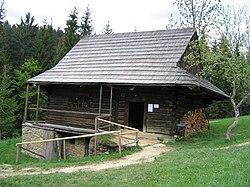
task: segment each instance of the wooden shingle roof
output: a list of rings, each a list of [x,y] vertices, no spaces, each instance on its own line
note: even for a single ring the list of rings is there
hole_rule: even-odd
[[[64,56],[56,66],[45,72],[35,77],[28,80],[29,83],[46,84],[106,84],[129,85],[160,86],[171,86],[175,85],[184,86],[192,85],[199,86],[210,92],[213,92],[222,96],[226,96],[226,94],[215,86],[205,80],[197,78],[193,75],[188,73],[176,65],[181,59],[189,43],[195,35],[193,29],[187,29],[165,30],[155,31],[137,32],[101,35],[93,35],[84,37]]]

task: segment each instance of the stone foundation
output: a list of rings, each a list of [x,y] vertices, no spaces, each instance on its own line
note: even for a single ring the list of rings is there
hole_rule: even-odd
[[[28,142],[42,140],[44,139],[44,129],[33,126],[31,124],[27,124],[22,126],[22,142]],[[35,144],[22,145],[24,146],[22,147],[31,151],[44,156],[43,153],[43,144],[45,143],[37,143]],[[40,156],[33,154],[23,149],[22,148],[22,153],[23,153],[32,157],[38,158],[42,158]]]
[[[82,139],[68,140],[66,142],[66,156],[67,158],[72,157],[81,157],[88,156],[89,142],[90,141],[86,138],[87,139],[83,138],[80,138]]]

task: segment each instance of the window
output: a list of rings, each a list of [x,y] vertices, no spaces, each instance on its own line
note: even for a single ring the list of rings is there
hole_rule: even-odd
[[[89,109],[89,97],[87,96],[73,96],[69,97],[69,100],[68,105],[70,110],[75,110],[88,111]]]

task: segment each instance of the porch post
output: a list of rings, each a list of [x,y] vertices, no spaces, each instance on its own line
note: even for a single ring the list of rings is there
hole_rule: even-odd
[[[111,117],[112,113],[112,106],[113,92],[113,86],[111,86],[110,91],[110,102],[109,115],[110,113],[109,121],[113,120],[112,119],[112,115]]]
[[[25,102],[24,117],[23,122],[24,124],[27,120],[28,107],[28,103],[29,89],[29,83],[27,83],[26,88],[26,98]]]
[[[102,99],[102,91],[103,93],[102,89],[102,85],[100,85],[100,91],[99,104],[99,117],[101,115],[101,111]]]
[[[37,93],[38,91],[37,96],[37,101],[36,114],[36,124],[38,124],[38,120],[39,110],[38,111],[39,107],[40,91],[40,86],[38,83],[38,88]]]
[[[99,104],[99,117],[101,115],[101,111],[102,99],[102,91],[103,93],[102,89],[102,85],[100,85],[100,89]],[[95,118],[95,133],[97,133],[99,128],[99,126],[97,118]],[[95,149],[94,153],[95,152],[94,154],[96,155],[97,153],[97,138],[95,135],[94,139]]]

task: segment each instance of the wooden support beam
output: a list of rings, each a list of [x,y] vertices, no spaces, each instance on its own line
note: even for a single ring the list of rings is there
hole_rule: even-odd
[[[137,147],[139,142],[138,137],[138,132],[136,132],[136,145]]]
[[[94,155],[98,154],[97,153],[97,138],[95,135],[94,140]],[[98,130],[97,127],[98,129],[97,125],[98,121],[96,117],[95,119],[95,133],[99,132],[98,131]]]
[[[118,139],[119,153],[119,157],[123,156],[122,155],[122,148],[121,135],[122,134],[118,133]]]
[[[63,159],[66,159],[66,140],[63,140]]]
[[[39,104],[40,96],[40,86],[38,83],[38,86],[37,93],[38,91],[37,96],[37,100],[36,113],[36,124],[38,124],[39,108]]]
[[[102,97],[103,87],[104,86],[100,85],[100,90],[99,103],[99,115],[101,115],[101,111],[102,101]]]
[[[29,84],[27,84],[26,87],[26,98],[25,103],[24,116],[23,122],[26,122],[27,120],[28,108],[28,104],[29,90]]]
[[[20,146],[22,145],[16,145],[16,149],[17,147],[16,152],[16,164],[20,164],[19,163],[20,149]]]
[[[110,118],[109,116],[109,121],[113,120],[112,119],[112,107],[113,93],[113,86],[111,86],[110,89],[110,101],[109,105],[110,104],[109,110]]]

